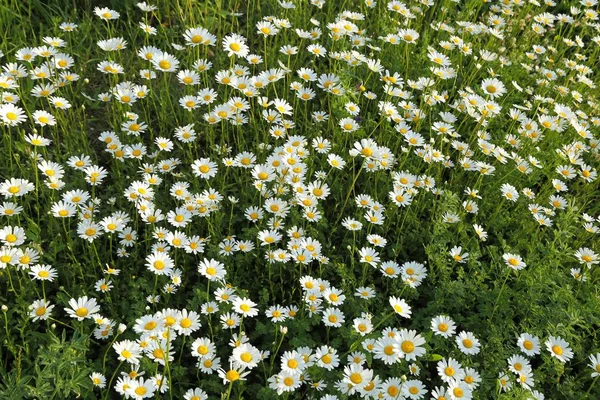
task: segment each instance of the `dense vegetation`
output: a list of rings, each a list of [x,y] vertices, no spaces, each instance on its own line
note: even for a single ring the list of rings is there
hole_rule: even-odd
[[[9,1],[0,6],[0,128],[2,132],[0,178],[0,398],[261,399],[579,399],[600,397],[600,257],[600,192],[598,182],[600,110],[597,67],[600,44],[597,1],[475,0],[367,1],[221,1],[163,0],[150,2]]]

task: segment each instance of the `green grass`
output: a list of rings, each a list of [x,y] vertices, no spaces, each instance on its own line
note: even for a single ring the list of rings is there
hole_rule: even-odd
[[[537,5],[533,2],[434,1],[431,6],[412,1],[414,18],[405,18],[380,0],[372,7],[361,1],[328,1],[320,8],[303,0],[291,10],[274,1],[157,1],[153,12],[144,12],[132,1],[56,0],[0,3],[0,60],[8,77],[17,62],[27,74],[14,82],[1,79],[0,214],[0,398],[121,398],[133,365],[122,357],[123,345],[138,341],[140,381],[131,381],[125,396],[182,399],[197,387],[214,399],[312,398],[441,398],[440,387],[448,388],[447,399],[572,399],[597,398],[600,349],[599,195],[597,173],[599,162],[598,58],[600,38],[592,11],[599,7],[572,1]],[[42,46],[53,36],[66,41],[57,51],[74,59],[69,69],[49,68],[45,78],[32,78],[46,60],[39,55],[31,62],[16,59],[19,49]],[[257,66],[223,48],[223,39],[233,33],[244,36],[249,52],[263,58]],[[152,46],[175,57],[179,64],[175,73],[137,55],[143,46]],[[215,38],[215,46],[188,46],[183,36],[188,28],[205,27]],[[72,157],[83,157],[108,173],[96,186],[91,184],[88,173],[73,166]],[[442,378],[439,366],[452,357],[466,373],[456,384]],[[188,112],[179,100],[213,88],[216,98]],[[307,356],[309,365],[290,377],[281,366],[294,351]],[[197,84],[183,84],[176,73],[194,69],[198,59],[213,63],[209,71],[199,71]],[[448,339],[432,331],[432,320],[443,315],[454,321],[456,333]],[[303,67],[336,78],[328,91],[317,81],[306,81],[297,73]],[[238,69],[248,80],[244,89],[218,82],[216,76]],[[517,340],[526,333],[539,338],[539,354],[527,355]],[[267,351],[269,357],[244,369],[229,359]],[[365,383],[352,383],[351,356],[364,358]],[[426,342],[414,361],[405,342],[410,329]],[[106,102],[99,97],[129,83],[147,94],[142,99],[121,91]],[[79,309],[68,304],[84,296],[96,300],[98,316]],[[276,35],[264,37],[255,26],[265,19],[284,25]],[[479,340],[480,350],[472,355],[457,338],[464,330]],[[516,354],[526,359],[524,385],[508,365]],[[207,261],[223,263],[224,280],[208,280],[213,271],[200,270]],[[233,298],[251,299],[259,315],[244,317]],[[558,337],[569,343],[562,361],[545,344]],[[97,41],[120,37],[127,42],[122,50],[104,51]],[[570,15],[574,22],[555,22],[536,34],[534,21]],[[419,33],[415,43],[385,37],[407,28]],[[23,179],[32,184],[23,196],[11,194],[12,179]],[[192,124],[197,136],[188,143],[177,137],[176,129]],[[123,67],[122,75],[99,72],[98,64],[108,61]],[[105,6],[121,14],[118,19],[102,20],[93,9]],[[6,96],[16,95],[23,122],[12,123],[15,113]],[[215,345],[211,357],[198,355],[201,338]],[[410,308],[410,316],[392,308],[393,299],[402,299]],[[127,134],[122,124],[146,125],[141,135]],[[298,88],[312,88],[315,97],[305,102],[296,93]],[[45,147],[25,139],[35,133],[52,142]],[[326,349],[340,362],[334,369],[324,365]],[[318,44],[328,51],[324,57],[311,54],[307,47]],[[433,70],[443,61],[431,51],[442,53],[452,70]],[[318,30],[317,39],[302,38],[296,30]],[[50,126],[36,120],[42,110],[56,121]],[[49,279],[40,279],[38,264],[52,267]],[[55,92],[34,97],[40,85],[54,86]],[[241,102],[238,124],[233,111],[221,105]],[[345,317],[341,326],[327,316],[332,309]],[[201,178],[208,159],[217,175]],[[74,32],[65,32],[59,26],[66,21],[78,24]],[[222,371],[204,371],[208,359],[221,366]],[[337,169],[327,156],[336,155],[347,164]],[[367,287],[374,291],[370,300],[354,295]],[[161,150],[156,139],[171,140],[172,150]],[[367,247],[377,252],[378,261],[363,258]],[[297,55],[279,52],[284,45],[297,46]],[[272,306],[286,317],[282,322],[267,312]],[[216,109],[230,117],[210,123]],[[140,70],[154,70],[156,79],[143,79]],[[155,36],[144,33],[140,21],[156,29]],[[188,332],[187,312],[199,314]],[[384,362],[384,349],[396,352],[391,363]],[[256,222],[247,217],[258,209],[265,215]],[[350,218],[363,224],[360,230],[349,229]],[[218,304],[219,311],[206,314],[206,304]],[[279,111],[271,102],[275,99],[288,102]],[[62,110],[51,97],[72,104]],[[62,71],[79,78],[61,82]],[[326,112],[328,119],[319,123],[313,115]],[[360,334],[361,323],[373,328],[365,336]],[[100,290],[101,280],[110,281],[110,290]],[[150,221],[151,210],[165,220]],[[231,330],[222,322],[239,319]],[[172,358],[162,363],[160,357],[170,351]],[[133,390],[145,382],[146,394]],[[322,151],[313,143],[329,141]],[[268,244],[265,236],[282,236]],[[75,210],[61,217],[60,208]],[[162,265],[153,260],[167,253]],[[259,85],[270,74],[278,78]],[[231,381],[237,371],[245,379]],[[514,189],[513,201],[503,194]],[[490,32],[499,16],[504,20]],[[374,383],[365,387],[370,372]]]

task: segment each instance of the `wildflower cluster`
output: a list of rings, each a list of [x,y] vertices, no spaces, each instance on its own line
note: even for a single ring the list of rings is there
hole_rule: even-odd
[[[485,2],[312,0],[251,2],[229,11],[210,4],[181,5],[166,1],[74,10],[70,21],[39,20],[33,44],[14,42],[0,49],[0,125],[4,155],[0,163],[0,279],[4,326],[2,366],[15,382],[52,362],[49,350],[73,344],[68,354],[81,356],[78,376],[35,387],[25,378],[18,384],[35,397],[50,397],[55,386],[64,398],[207,398],[392,399],[560,398],[585,398],[599,394],[600,356],[597,337],[600,269],[598,181],[600,111],[597,69],[600,42],[597,1],[509,0]]]

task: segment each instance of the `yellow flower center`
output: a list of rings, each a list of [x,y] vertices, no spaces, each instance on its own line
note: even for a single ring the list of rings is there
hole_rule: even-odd
[[[78,317],[82,318],[88,315],[88,309],[84,307],[79,307],[75,312]]]
[[[147,389],[143,386],[140,386],[135,389],[135,393],[140,396],[142,396],[146,394],[147,393]]]
[[[239,379],[240,377],[240,375],[237,371],[233,370],[229,370],[226,374],[226,378],[231,382],[233,382]]]
[[[387,392],[390,396],[395,397],[397,396],[399,392],[399,388],[396,386],[390,386],[387,390]]]
[[[185,318],[180,321],[180,326],[185,329],[191,327],[192,323],[191,319],[187,318]]]
[[[401,343],[401,348],[404,353],[411,353],[414,351],[415,347],[415,345],[410,341],[405,341]]]
[[[350,381],[356,385],[356,384],[360,384],[363,380],[363,379],[360,373],[356,372],[355,372],[350,375]]]
[[[151,322],[146,323],[144,327],[144,329],[149,331],[155,329],[157,325],[157,322],[153,321],[149,321]]]
[[[159,359],[163,359],[164,357],[164,352],[160,349],[158,348],[154,350],[153,353],[152,353],[155,358]]]

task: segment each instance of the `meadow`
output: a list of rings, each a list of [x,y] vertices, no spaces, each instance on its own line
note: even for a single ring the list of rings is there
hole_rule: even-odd
[[[0,6],[0,399],[384,399],[388,400],[551,399],[598,399],[600,395],[600,183],[600,95],[599,82],[600,28],[598,0],[418,0],[214,0],[97,1],[93,0],[5,0]]]

